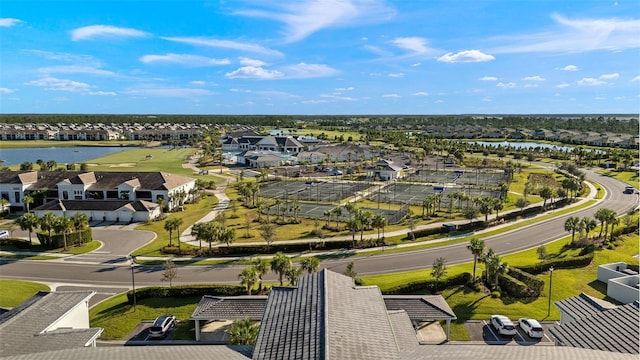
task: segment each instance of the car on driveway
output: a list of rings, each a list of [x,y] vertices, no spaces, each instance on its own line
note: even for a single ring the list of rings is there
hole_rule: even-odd
[[[165,338],[171,328],[173,328],[176,324],[176,320],[175,316],[171,315],[164,315],[155,319],[153,324],[149,330],[149,338]]]
[[[519,326],[530,338],[542,338],[544,335],[544,331],[541,325],[538,321],[534,319],[525,318],[521,318],[517,321]]]
[[[490,321],[493,327],[497,330],[500,335],[515,336],[517,332],[516,328],[514,324],[508,317],[501,315],[491,315]]]

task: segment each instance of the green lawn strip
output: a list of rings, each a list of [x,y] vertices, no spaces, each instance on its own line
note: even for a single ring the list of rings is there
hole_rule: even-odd
[[[610,169],[608,170],[596,170],[596,172],[605,176],[612,177],[616,179],[624,182],[634,187],[638,188],[640,184],[639,182],[640,180],[638,176],[638,171],[615,171]]]
[[[50,290],[49,286],[41,283],[26,281],[16,280],[0,279],[0,307],[5,308],[11,308],[16,306],[35,294],[39,291],[48,291]]]
[[[180,217],[183,221],[180,231],[181,232],[189,226],[195,223],[211,211],[218,201],[216,197],[212,195],[202,197],[198,203],[185,205],[185,211],[181,212],[167,214],[167,219],[175,217]],[[137,256],[166,256],[160,252],[160,248],[169,244],[169,233],[164,228],[165,221],[154,221],[138,226],[135,230],[147,230],[157,233],[156,239],[150,243],[136,250],[132,255]],[[178,233],[173,233],[173,243],[176,244]],[[191,245],[185,244],[180,245],[186,248],[191,247]]]
[[[194,323],[188,320],[201,298],[202,297],[168,298],[154,298],[137,300],[136,311],[133,310],[133,306],[127,303],[126,294],[122,293],[104,301],[91,308],[89,314],[91,327],[101,327],[105,329],[100,339],[107,340],[115,340],[124,339],[135,327],[139,323],[144,320],[153,320],[157,317],[166,314],[173,314],[178,321],[178,328],[174,331],[173,338],[180,340],[194,340]]]

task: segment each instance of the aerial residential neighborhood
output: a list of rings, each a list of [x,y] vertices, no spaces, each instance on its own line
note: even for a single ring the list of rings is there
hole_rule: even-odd
[[[638,2],[506,1],[297,0],[293,1],[83,1],[1,0],[0,23],[0,360],[198,359],[313,360],[529,359],[630,360],[640,356],[640,65]]]

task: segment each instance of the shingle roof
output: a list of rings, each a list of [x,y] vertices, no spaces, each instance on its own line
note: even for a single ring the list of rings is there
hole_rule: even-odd
[[[396,337],[392,323],[397,325],[398,334],[404,334],[411,325],[408,320],[403,328],[399,323],[403,317],[407,321],[409,316],[394,315],[394,321],[391,320],[378,287],[373,286],[369,287],[354,286],[353,280],[349,277],[324,269],[318,273],[310,274],[300,278],[296,287],[274,287],[269,295],[253,355],[253,359],[400,359],[400,344],[406,348],[411,340],[405,337],[399,342]],[[412,337],[416,343],[415,332]]]
[[[584,348],[607,351],[636,354],[640,353],[640,335],[639,331],[640,317],[640,313],[637,302],[600,312],[565,324],[551,328],[550,331],[554,338],[563,345]]]
[[[413,349],[415,347],[420,346],[416,339],[416,332],[406,312],[402,310],[395,310],[387,312],[391,323],[395,339],[401,352]]]
[[[612,304],[603,300],[598,299],[582,293],[580,295],[572,297],[554,303],[558,309],[566,314],[575,320],[588,317],[616,307]]]
[[[405,310],[412,321],[428,321],[437,320],[456,319],[457,317],[441,295],[384,295],[383,297],[387,310]]]
[[[246,318],[257,321],[262,319],[264,312],[265,305],[267,301],[267,296],[247,296],[221,297],[206,295],[200,300],[198,305],[191,315],[190,320],[234,320]]]
[[[420,360],[483,360],[506,359],[529,360],[549,359],[558,360],[599,360],[603,359],[612,360],[638,360],[636,355],[617,353],[610,353],[587,349],[556,346],[504,346],[466,345],[457,344],[453,345],[421,345],[401,353],[402,359]],[[9,357],[2,360],[72,360],[76,359],[107,360],[148,360],[169,359],[192,360],[214,359],[219,360],[245,360],[250,359],[251,347],[245,347],[215,345],[211,346],[195,345],[183,345],[181,346],[128,346],[85,348],[72,349]]]
[[[90,210],[115,211],[122,208],[126,208],[132,211],[150,211],[150,209],[156,208],[158,204],[142,200],[128,201],[130,200],[54,200],[32,209],[32,210],[43,211],[54,211],[58,210],[77,211]]]
[[[89,328],[77,329],[63,328],[48,330],[54,323],[81,303],[88,300],[94,293],[89,291],[79,291],[75,292],[40,292],[19,306],[5,313],[0,316],[0,357],[72,348],[85,346],[101,334],[102,328]]]

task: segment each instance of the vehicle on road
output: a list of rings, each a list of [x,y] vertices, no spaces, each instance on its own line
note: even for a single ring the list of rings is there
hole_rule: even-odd
[[[501,315],[491,315],[490,321],[492,325],[500,335],[510,336],[514,336],[517,332],[516,328],[514,324],[508,317]]]
[[[623,192],[625,194],[634,194],[635,192],[635,188],[632,186],[626,186]]]
[[[521,318],[517,321],[519,326],[530,338],[542,338],[544,335],[544,331],[542,327],[538,321],[534,319],[526,318]]]
[[[149,338],[165,338],[171,328],[173,328],[176,324],[176,320],[175,316],[171,315],[164,315],[155,319],[153,324],[149,330]]]

